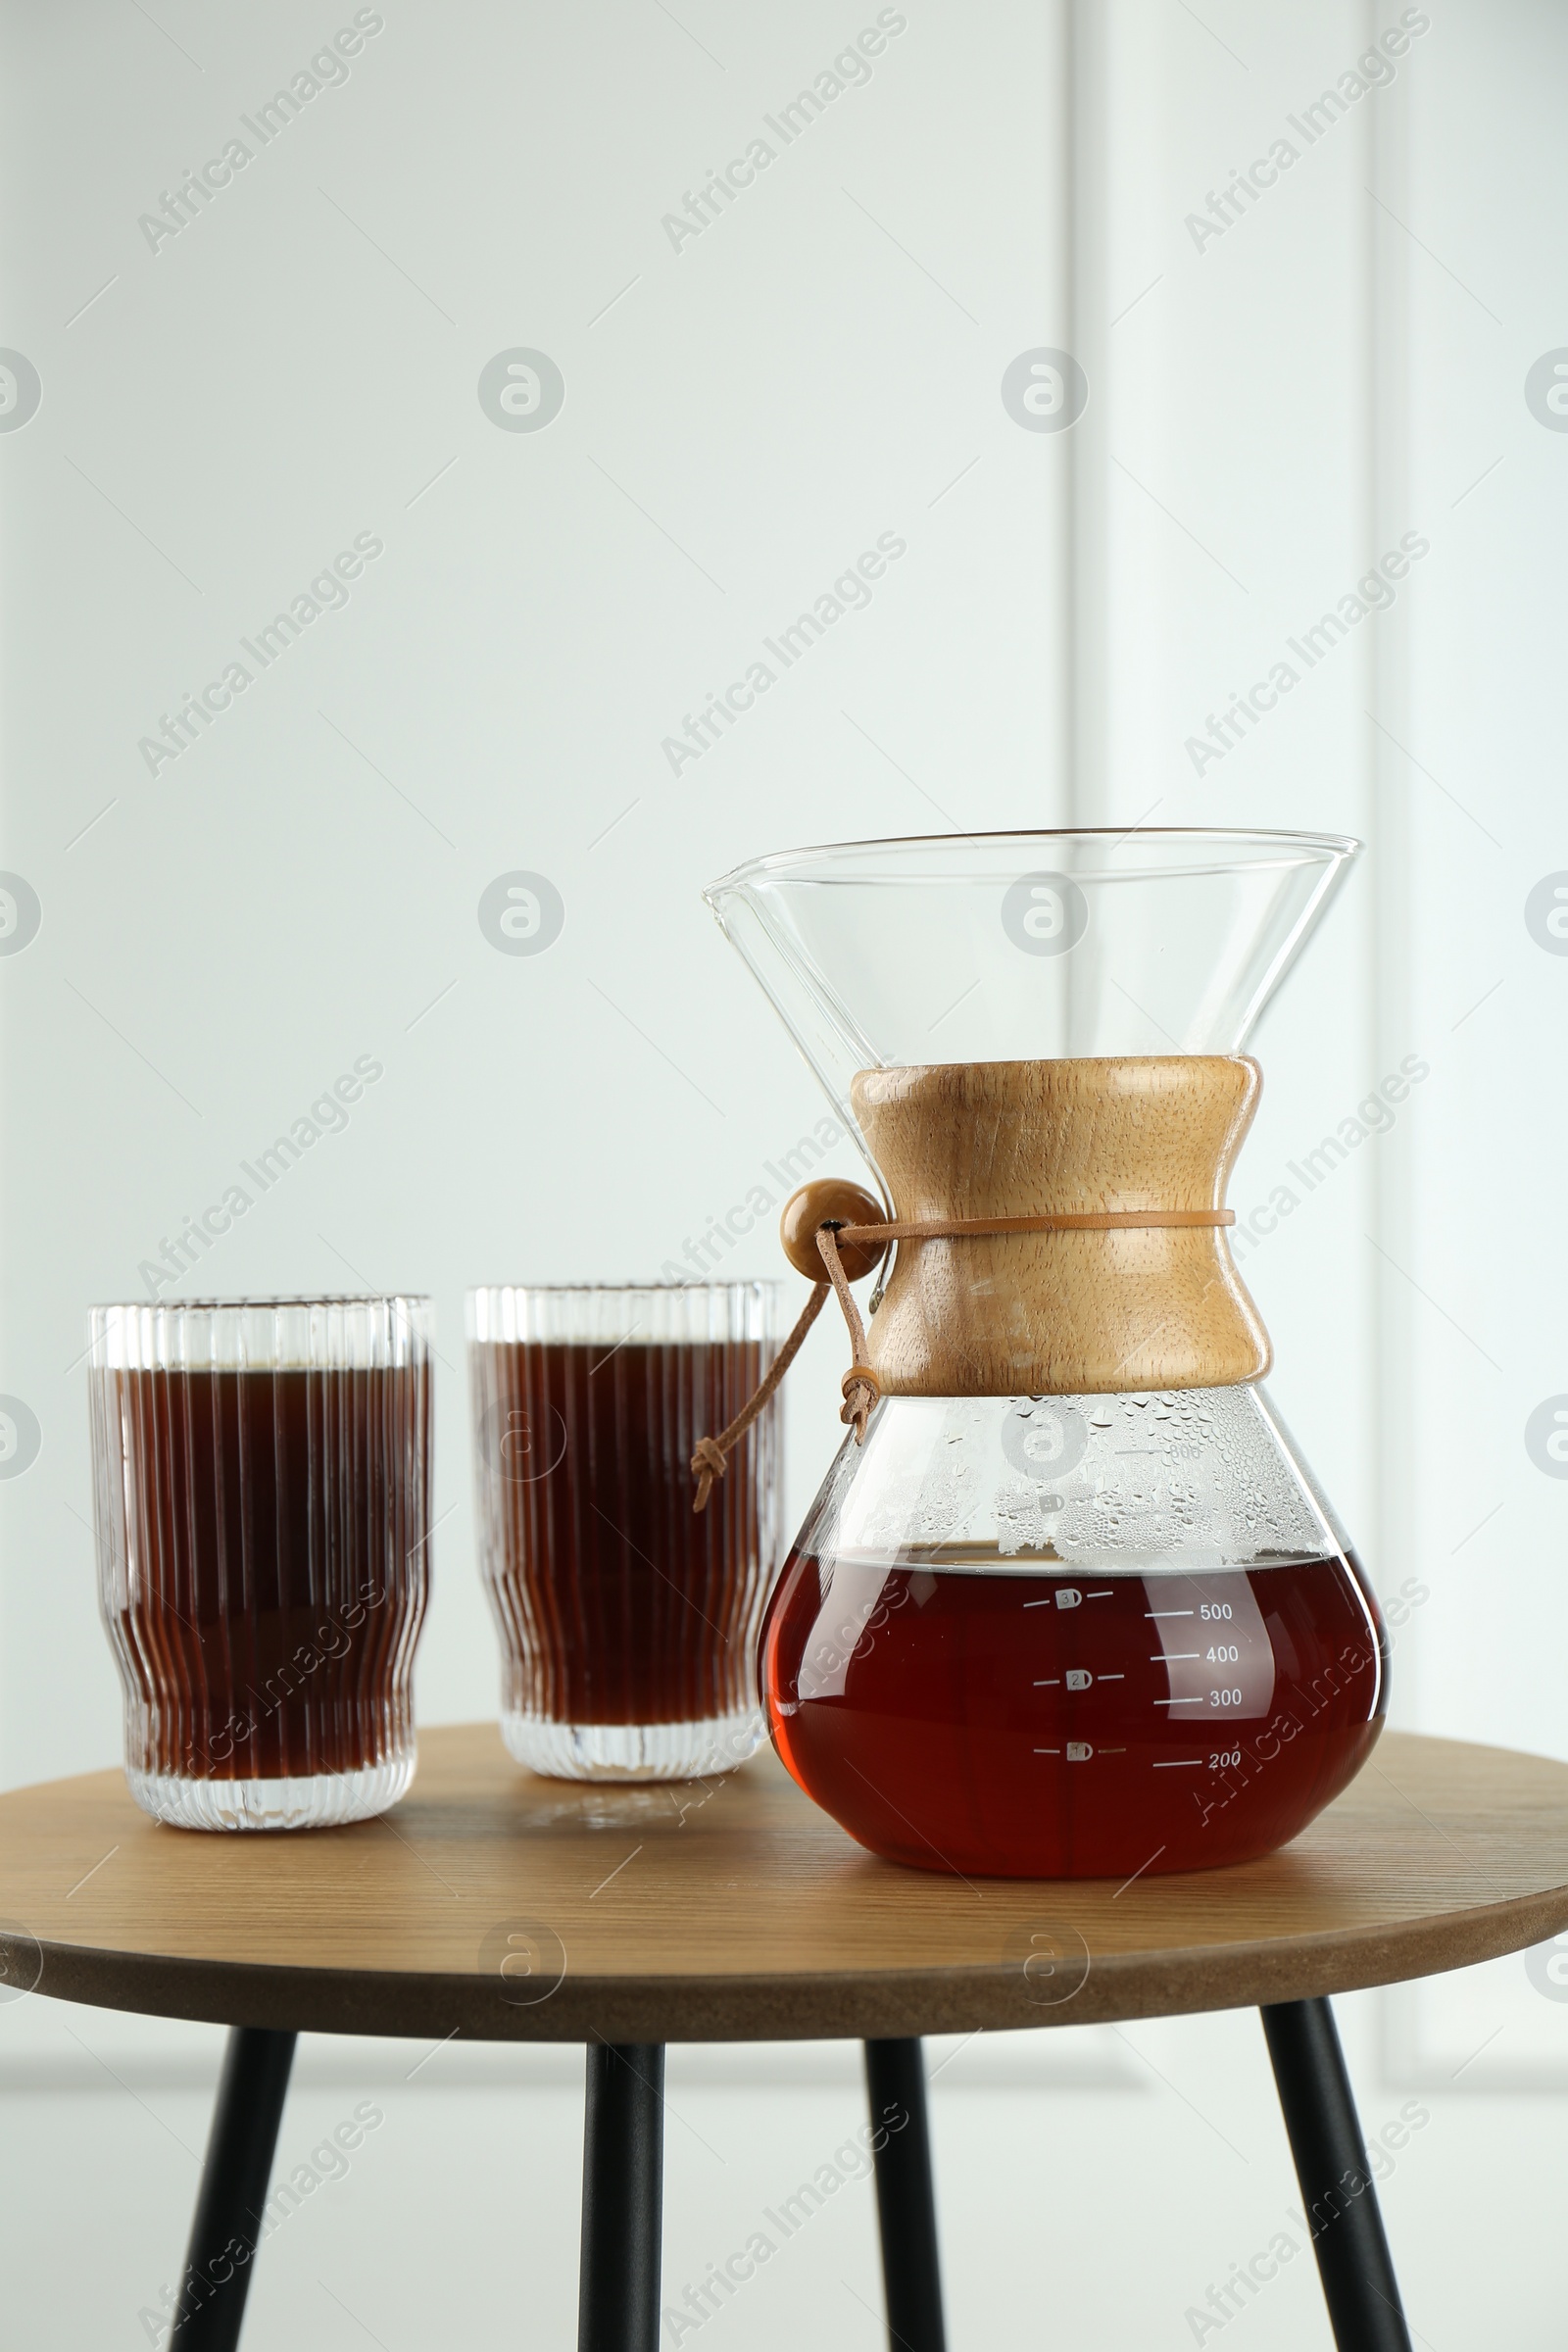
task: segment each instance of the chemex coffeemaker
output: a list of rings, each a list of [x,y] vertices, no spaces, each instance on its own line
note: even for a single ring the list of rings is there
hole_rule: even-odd
[[[785,1210],[785,1249],[815,1285],[801,1329],[835,1288],[852,1331],[845,1440],[788,1557],[764,1620],[760,1670],[771,1738],[799,1785],[865,1847],[904,1864],[972,1876],[1087,1877],[1193,1870],[1255,1857],[1288,1841],[1354,1776],[1376,1740],[1387,1702],[1387,1643],[1373,1592],[1261,1383],[1271,1347],[1225,1243],[1227,1176],[1255,1110],[1262,1075],[1242,1048],[1360,847],[1348,839],[1282,833],[1081,830],[871,842],[767,857],[734,871],[705,894],[867,1158],[883,1200],[842,1183],[808,1186]],[[740,1423],[697,1451],[706,1494]],[[849,1285],[878,1269],[862,1319]]]

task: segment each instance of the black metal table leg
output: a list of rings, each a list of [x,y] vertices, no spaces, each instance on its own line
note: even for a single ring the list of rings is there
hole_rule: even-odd
[[[946,2352],[946,2346],[923,2055],[919,2039],[878,2039],[864,2044],[890,2352]]]
[[[262,2219],[296,2041],[295,2034],[235,2027],[228,2037],[177,2305],[170,2341],[172,2352],[234,2352],[239,2338],[253,2257],[262,2233]]]
[[[1410,2341],[1348,2078],[1329,2000],[1320,1998],[1262,2007],[1260,2013],[1338,2352],[1410,2352]]]
[[[663,2045],[588,2045],[585,2122],[578,2334],[578,2352],[658,2352],[662,2242]]]

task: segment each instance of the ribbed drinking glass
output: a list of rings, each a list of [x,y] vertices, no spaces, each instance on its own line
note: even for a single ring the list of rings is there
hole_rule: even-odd
[[[135,1800],[159,1820],[203,1829],[288,1829],[343,1823],[382,1812],[409,1787],[416,1762],[410,1674],[428,1591],[429,1301],[388,1298],[95,1306],[90,1313],[89,1380],[101,1605],[124,1691],[126,1775]]]
[[[517,1760],[546,1775],[588,1780],[658,1781],[731,1770],[761,1742],[755,1666],[757,1628],[779,1549],[779,1405],[775,1396],[737,1446],[703,1514],[695,1514],[691,1456],[699,1437],[725,1427],[747,1402],[777,1348],[782,1286],[772,1281],[715,1285],[482,1289],[469,1295],[469,1329],[482,1566],[503,1650],[502,1737]]]

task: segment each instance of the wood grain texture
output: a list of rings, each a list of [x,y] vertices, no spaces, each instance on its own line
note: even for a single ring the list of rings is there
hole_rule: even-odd
[[[1222,1228],[1184,1228],[902,1241],[885,1295],[868,1328],[869,1356],[884,1393],[942,1396],[1141,1392],[1224,1385],[1260,1378],[1271,1362],[1267,1333],[1233,1264]],[[861,1071],[851,1086],[854,1111],[902,1220],[1031,1215],[1048,1212],[1223,1207],[1229,1170],[1253,1115],[1262,1077],[1250,1057],[1175,1055],[917,1066]]]
[[[710,2040],[909,2034],[1095,2022],[1292,1999],[1448,1970],[1531,1944],[1568,1927],[1568,1765],[1494,1749],[1389,1733],[1352,1788],[1288,1849],[1251,1865],[1130,1884],[972,1882],[899,1869],[862,1851],[800,1793],[769,1755],[711,1784],[617,1790],[536,1779],[508,1759],[493,1724],[424,1731],[416,1787],[389,1817],[348,1828],[287,1835],[200,1834],[158,1826],[135,1809],[117,1770],[0,1795],[0,1917],[14,1982],[42,1956],[41,1994],[161,2014],[300,2030],[496,2039]],[[501,1972],[510,1933],[521,1957],[533,1976],[510,1981]]]

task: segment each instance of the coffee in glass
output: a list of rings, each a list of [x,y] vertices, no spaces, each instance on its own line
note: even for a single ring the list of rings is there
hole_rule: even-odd
[[[729,1770],[752,1753],[763,1735],[755,1683],[755,1637],[778,1544],[778,1405],[769,1405],[739,1446],[708,1509],[698,1516],[690,1458],[700,1434],[733,1420],[773,1357],[780,1285],[743,1282],[725,1285],[481,1289],[470,1296],[470,1352],[483,1571],[503,1648],[503,1735],[513,1755],[541,1773],[575,1779],[649,1781]]]
[[[356,1820],[385,1809],[407,1788],[416,1765],[410,1672],[427,1595],[429,1453],[428,1301],[390,1298],[93,1308],[89,1367],[101,1602],[124,1693],[127,1777],[135,1799],[158,1818],[193,1828],[298,1828]]]

